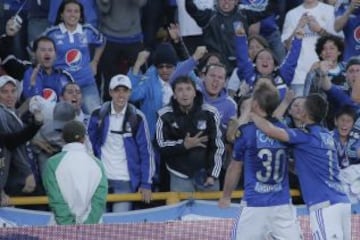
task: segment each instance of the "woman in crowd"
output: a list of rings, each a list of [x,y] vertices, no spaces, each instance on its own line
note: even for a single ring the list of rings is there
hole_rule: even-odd
[[[98,63],[104,49],[105,41],[103,35],[90,24],[85,24],[85,19],[83,7],[77,0],[64,0],[59,8],[55,24],[55,26],[48,29],[43,33],[55,41],[57,49],[57,58],[55,64],[55,66],[70,72],[76,82],[81,88],[83,99],[83,111],[88,114],[100,105],[100,98],[98,89],[95,81],[95,77]],[[95,45],[95,50],[92,61],[90,57],[89,45]]]

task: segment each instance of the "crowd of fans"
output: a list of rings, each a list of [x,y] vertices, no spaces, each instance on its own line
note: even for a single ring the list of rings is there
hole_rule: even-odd
[[[239,137],[238,127],[249,122],[251,95],[261,83],[269,83],[277,89],[281,101],[272,115],[294,128],[303,127],[301,101],[311,94],[318,93],[330,105],[321,124],[330,130],[335,141],[337,157],[336,167],[351,200],[355,202],[360,200],[351,185],[360,175],[357,165],[360,158],[360,40],[360,0],[321,1],[317,0],[292,1],[278,0],[261,1],[233,0],[180,0],[174,1],[118,0],[38,0],[1,0],[0,22],[3,35],[0,39],[1,76],[0,81],[0,180],[2,205],[8,205],[9,196],[48,195],[51,207],[56,214],[58,223],[99,223],[108,192],[117,193],[140,192],[145,203],[150,203],[152,191],[217,191],[223,189],[225,172],[232,158],[239,156],[233,145]],[[133,209],[132,203],[122,202],[106,208],[110,211],[119,212]]]

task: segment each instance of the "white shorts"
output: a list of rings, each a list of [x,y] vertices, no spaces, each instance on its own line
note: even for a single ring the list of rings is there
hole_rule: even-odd
[[[337,239],[346,240],[351,240],[351,205],[347,203],[339,203],[314,210],[310,210],[310,225],[312,233],[313,240],[339,240]]]
[[[266,239],[288,240],[290,239],[295,240],[302,239],[302,236],[296,215],[296,209],[290,204],[283,205],[266,207],[242,207],[232,234],[232,239],[241,240]]]

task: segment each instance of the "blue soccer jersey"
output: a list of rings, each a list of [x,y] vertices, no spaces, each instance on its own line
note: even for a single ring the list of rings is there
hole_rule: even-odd
[[[342,188],[339,178],[339,166],[335,143],[331,133],[326,129],[318,125],[313,124],[306,127],[306,130],[298,129],[286,129],[289,136],[289,142],[292,146],[295,159],[295,164],[296,170],[300,183],[303,198],[308,207],[318,204],[325,203],[332,204],[349,202],[347,197]]]
[[[240,136],[235,141],[233,153],[233,159],[236,161],[244,161],[244,187],[245,193],[243,199],[247,204],[247,206],[255,207],[272,206],[285,204],[289,204],[291,199],[289,191],[288,174],[288,157],[286,145],[278,141],[268,137],[252,123],[250,123],[239,127]],[[278,126],[283,126],[280,122],[277,121],[273,123]]]
[[[346,61],[351,57],[360,55],[360,9],[356,9],[349,17],[349,18],[343,29],[343,32],[345,36],[344,40],[345,42],[344,46],[345,46],[343,57],[343,60]],[[342,4],[336,12],[336,17],[343,15],[346,11],[349,6],[345,4]]]
[[[63,23],[48,29],[43,34],[53,39],[55,43],[57,56],[55,64],[56,68],[64,69],[72,75],[76,83],[81,86],[87,86],[95,83],[95,79],[90,64],[91,63],[89,45],[91,44],[98,47],[105,44],[105,40],[102,34],[91,25],[90,24],[78,25],[75,31],[71,33],[67,31]]]

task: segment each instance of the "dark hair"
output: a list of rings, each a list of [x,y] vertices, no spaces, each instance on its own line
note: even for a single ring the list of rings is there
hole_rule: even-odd
[[[77,4],[80,8],[80,17],[79,22],[80,24],[84,24],[85,23],[85,19],[84,8],[82,4],[79,1],[75,0],[63,0],[57,12],[56,20],[55,21],[55,25],[57,25],[63,22],[61,15],[64,11],[67,4],[72,4],[70,3]]]
[[[347,115],[351,117],[354,121],[354,123],[357,118],[357,115],[355,110],[354,109],[354,108],[349,105],[346,105],[341,108],[341,109],[337,111],[335,115],[335,119],[337,119],[341,116],[343,115]]]
[[[312,120],[316,123],[320,124],[321,122],[325,117],[327,113],[328,109],[328,103],[322,95],[315,93],[307,96],[305,100],[305,109],[311,120]]]
[[[213,64],[215,63],[211,64],[209,64],[205,66],[205,69],[203,73],[206,74],[207,74],[210,69],[214,67],[219,67],[224,69],[225,71],[225,77],[227,73],[227,71],[226,66],[222,64],[218,63]]]
[[[279,93],[277,89],[272,83],[264,82],[260,82],[255,88],[252,96],[253,100],[257,101],[258,104],[261,109],[266,112],[267,116],[271,116],[280,103],[280,98]]]
[[[68,87],[68,86],[73,85],[75,85],[79,87],[80,89],[80,86],[75,82],[69,82],[67,83],[62,87],[61,92],[61,96],[63,96]]]
[[[175,91],[175,89],[177,85],[182,83],[191,84],[196,92],[196,87],[195,83],[190,77],[186,76],[180,76],[178,77],[173,81],[172,86],[173,91]]]
[[[261,50],[256,54],[256,55],[253,61],[255,64],[258,57],[262,52],[266,52],[270,53],[270,54],[272,57],[274,61],[274,67],[280,66],[279,65],[279,61],[277,57],[274,53],[270,48],[265,48]]]
[[[344,43],[342,39],[340,37],[332,35],[326,35],[328,36],[323,36],[318,39],[316,43],[315,48],[317,54],[320,60],[323,60],[321,56],[320,56],[325,44],[329,41],[334,43],[340,53],[340,54],[337,59],[337,61],[341,61],[343,57],[344,47]]]
[[[56,48],[55,43],[53,39],[47,36],[41,36],[39,37],[35,40],[34,40],[32,48],[33,52],[37,52],[36,51],[38,48],[39,43],[42,42],[46,42],[44,41],[51,42],[56,52]]]
[[[248,43],[249,45],[252,40],[256,40],[258,42],[265,48],[270,48],[268,41],[263,37],[261,35],[256,34],[249,36],[247,42],[248,40]]]
[[[217,52],[209,52],[205,54],[200,60],[198,65],[197,66],[198,70],[203,73],[205,72],[205,68],[208,64],[208,60],[212,57],[214,57],[218,58],[221,63],[223,63],[223,59],[221,55]]]

